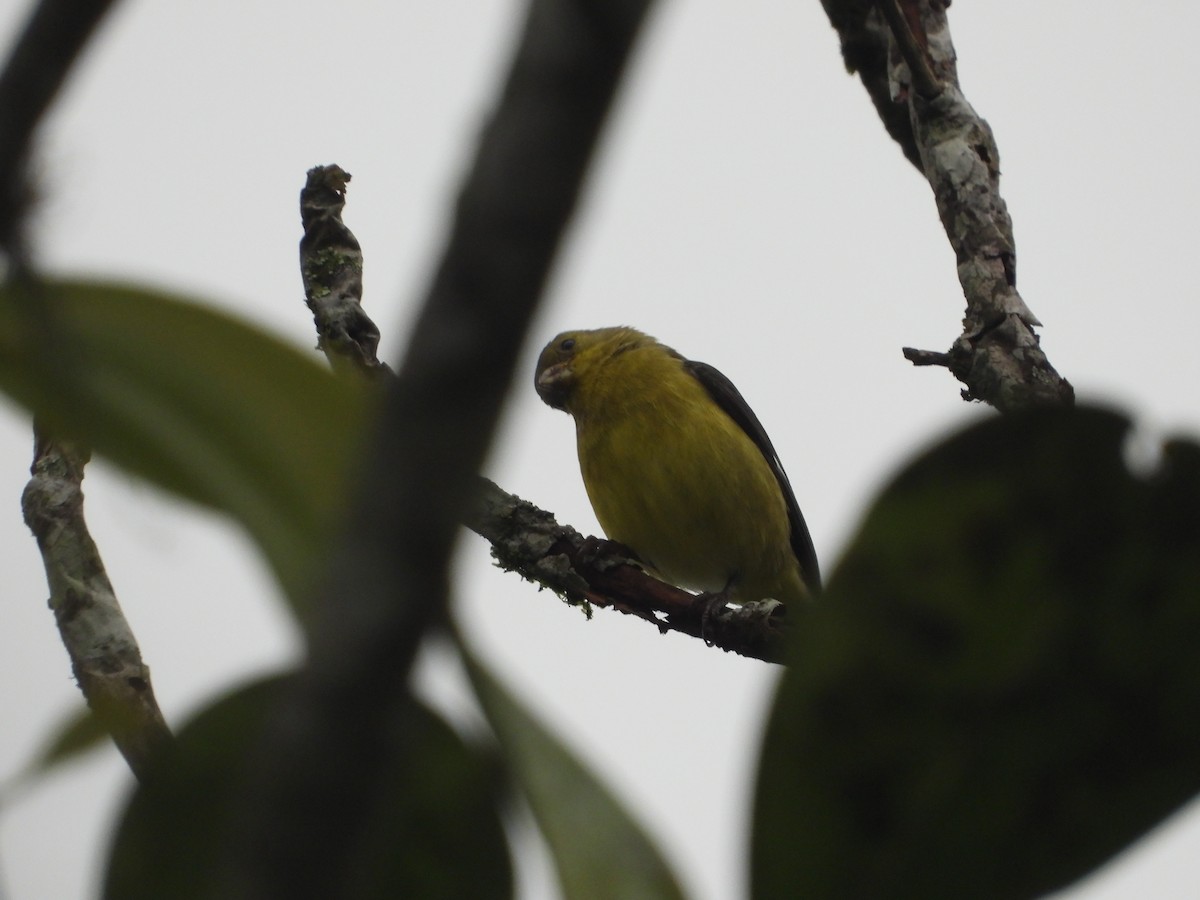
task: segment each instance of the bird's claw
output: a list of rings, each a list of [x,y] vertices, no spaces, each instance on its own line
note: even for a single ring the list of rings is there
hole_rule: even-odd
[[[709,638],[710,626],[715,616],[727,607],[727,595],[725,591],[712,593],[706,592],[698,594],[693,602],[693,607],[700,607],[700,636],[707,646],[712,646],[714,642]]]

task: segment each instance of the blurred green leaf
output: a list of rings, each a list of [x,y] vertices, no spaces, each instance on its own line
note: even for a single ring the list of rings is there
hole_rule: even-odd
[[[197,301],[132,286],[62,280],[32,287],[10,284],[0,288],[0,389],[35,412],[48,427],[84,441],[117,464],[185,497],[231,514],[250,531],[293,600],[299,600],[324,551],[343,493],[343,479],[363,425],[365,401],[363,386],[334,377],[317,359]]]
[[[0,806],[9,804],[25,790],[33,787],[40,778],[50,773],[58,767],[102,745],[108,744],[109,734],[100,723],[99,719],[84,705],[75,708],[63,718],[50,734],[44,745],[26,766],[0,784]]]
[[[464,657],[472,685],[498,740],[515,781],[527,799],[554,860],[565,900],[655,900],[683,897],[683,892],[670,868],[648,836],[594,775],[490,674],[483,664],[464,649]]]
[[[1069,884],[1127,845],[1200,789],[1200,447],[1179,441],[1168,446],[1158,472],[1142,478],[1130,474],[1122,457],[1129,421],[1111,413],[1084,409],[1035,413],[987,421],[935,447],[903,471],[873,506],[818,606],[801,621],[770,721],[757,786],[752,863],[754,897],[1030,898]]]
[[[404,752],[376,790],[378,814],[362,831],[363,841],[356,849],[352,881],[338,895],[363,900],[392,900],[403,897],[442,899],[512,897],[512,866],[499,814],[501,783],[499,763],[467,744],[435,714],[414,702],[402,723]],[[260,726],[287,679],[278,676],[240,688],[202,712],[179,732],[176,752],[134,792],[120,822],[109,861],[103,896],[112,900],[181,900],[214,896],[211,877],[231,832],[229,817],[240,791],[244,762],[256,749]]]
[[[109,734],[95,714],[84,705],[71,711],[58,725],[51,734],[45,746],[30,764],[30,772],[43,773],[109,742]]]

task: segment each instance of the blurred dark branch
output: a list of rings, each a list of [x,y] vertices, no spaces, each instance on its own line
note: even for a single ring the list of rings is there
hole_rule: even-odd
[[[113,4],[113,0],[41,0],[27,21],[0,76],[0,244],[12,265],[22,266],[26,253],[22,238],[23,223],[32,195],[27,169],[34,133],[65,80],[72,66],[101,20]]]
[[[37,433],[32,477],[21,497],[25,521],[37,539],[51,592],[50,603],[75,676],[89,706],[111,736],[137,778],[145,777],[151,759],[171,744],[173,739],[155,700],[148,667],[143,663],[135,636],[123,614],[97,548],[84,521],[81,483],[89,453],[74,444]]]
[[[460,523],[475,500],[475,482],[511,380],[520,346],[582,186],[595,144],[646,9],[648,0],[533,0],[502,95],[485,128],[459,199],[449,241],[396,378],[389,381],[350,516],[319,597],[307,663],[268,723],[259,754],[247,778],[227,863],[213,897],[336,896],[347,874],[382,771],[405,748],[392,745],[393,724],[408,706],[408,672],[425,630],[445,614],[452,549]]]

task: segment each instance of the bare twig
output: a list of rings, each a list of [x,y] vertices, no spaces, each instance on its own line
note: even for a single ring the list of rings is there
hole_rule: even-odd
[[[28,20],[0,76],[0,245],[15,264],[23,265],[25,252],[21,233],[31,194],[26,168],[34,133],[82,49],[105,14],[113,4],[113,0],[41,0]]]
[[[465,513],[475,499],[474,484],[511,379],[522,339],[582,185],[582,179],[649,0],[533,0],[518,50],[498,106],[487,124],[459,202],[451,236],[397,378],[389,384],[349,521],[319,599],[306,664],[270,719],[235,819],[239,824],[214,897],[335,896],[344,884],[381,775],[400,755],[391,724],[410,701],[406,685],[410,666],[426,628],[445,613],[453,542]]]
[[[136,639],[122,612],[97,549],[84,522],[81,483],[89,454],[74,444],[38,433],[31,479],[22,496],[23,514],[40,547],[51,593],[50,603],[77,681],[91,709],[99,717],[136,776],[144,778],[150,760],[171,744],[171,736],[154,696],[148,667],[143,663]]]

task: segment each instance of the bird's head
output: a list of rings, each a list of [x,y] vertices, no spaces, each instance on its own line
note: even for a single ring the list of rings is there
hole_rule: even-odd
[[[570,412],[570,402],[577,385],[598,366],[619,353],[637,346],[655,343],[653,339],[634,329],[626,327],[611,327],[591,330],[576,330],[560,333],[545,346],[538,359],[535,374],[535,389],[544,402],[553,408]]]

